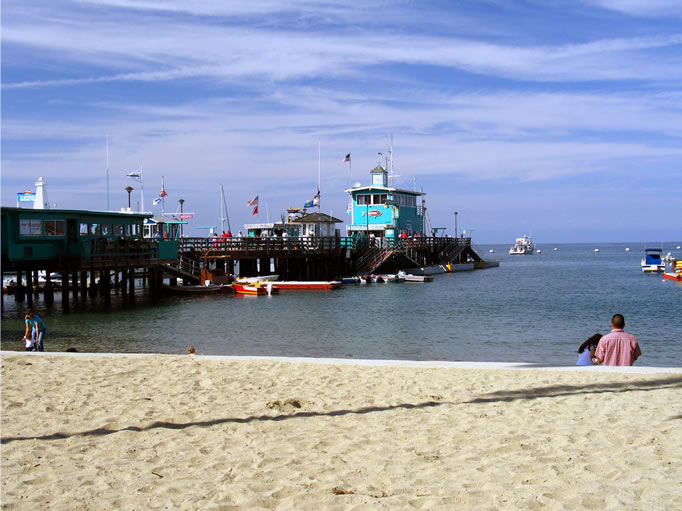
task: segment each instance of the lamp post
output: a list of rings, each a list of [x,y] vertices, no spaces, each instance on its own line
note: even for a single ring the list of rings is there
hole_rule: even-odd
[[[131,205],[131,192],[133,191],[133,187],[129,186],[128,186],[124,189],[127,191],[128,195],[128,208],[130,211]]]
[[[182,222],[183,206],[185,200],[181,198],[178,201],[180,205],[180,219]],[[180,236],[183,237],[183,225],[181,222],[180,227],[181,231]]]
[[[458,212],[456,211],[454,212],[455,228],[455,238],[458,238],[459,236],[458,232],[457,219]]]

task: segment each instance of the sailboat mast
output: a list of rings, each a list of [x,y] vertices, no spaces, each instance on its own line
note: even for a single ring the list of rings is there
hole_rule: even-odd
[[[321,162],[321,144],[319,140],[318,142],[318,170],[317,191],[317,200],[318,214],[320,211],[320,184]]]
[[[161,194],[162,198],[162,216],[166,215],[165,214],[165,185],[164,176],[162,176],[162,185],[161,189],[163,193]]]
[[[224,188],[222,184],[220,185],[221,193],[221,218],[220,216],[222,232],[225,232],[224,225],[227,219],[228,229],[231,232],[231,228],[229,220],[229,216],[227,212],[226,199],[225,201]]]

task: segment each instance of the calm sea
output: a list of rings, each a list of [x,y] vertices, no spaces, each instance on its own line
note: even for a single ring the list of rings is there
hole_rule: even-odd
[[[41,298],[34,307],[48,325],[47,351],[61,351],[73,346],[80,352],[186,353],[190,345],[204,355],[242,355],[376,359],[526,362],[547,365],[574,365],[579,344],[595,332],[608,333],[610,317],[617,312],[626,316],[626,330],[638,336],[643,354],[637,365],[682,367],[682,284],[663,280],[661,275],[642,274],[640,266],[645,244],[574,244],[538,245],[543,254],[528,256],[508,256],[509,245],[481,245],[477,247],[490,258],[499,258],[501,267],[471,272],[437,275],[432,283],[415,283],[354,285],[327,292],[283,292],[277,297],[242,297],[227,295],[196,297],[165,296],[156,304],[140,288],[132,304],[115,295],[107,305],[100,298],[72,300],[69,313],[63,313],[58,295],[54,306],[46,307]],[[20,350],[25,306],[6,296],[2,319],[2,350]],[[682,242],[663,243],[664,250],[682,259],[682,251],[676,249]]]

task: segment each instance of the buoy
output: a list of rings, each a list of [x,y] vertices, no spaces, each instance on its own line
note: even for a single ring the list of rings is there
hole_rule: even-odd
[[[680,246],[678,246],[675,248],[679,250],[680,248]]]
[[[539,248],[536,252],[537,254],[541,254],[542,252]]]
[[[495,250],[491,249],[490,248],[489,253],[494,253],[494,251]]]
[[[627,246],[625,249],[626,252],[629,252],[630,250],[629,246],[628,248]]]
[[[554,247],[553,250],[556,251],[559,249],[556,247]]]
[[[596,253],[600,251],[597,247],[595,250],[594,248],[594,252]]]

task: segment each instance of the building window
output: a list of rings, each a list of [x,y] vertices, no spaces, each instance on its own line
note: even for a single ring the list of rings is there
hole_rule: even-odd
[[[370,195],[358,195],[357,198],[357,204],[362,206],[363,205],[370,205],[371,203],[372,196]]]
[[[89,224],[85,223],[80,223],[80,236],[88,236],[89,234]]]
[[[45,236],[64,236],[65,232],[65,220],[45,220]]]
[[[123,234],[123,226],[120,224],[114,224],[113,227],[113,232],[114,236],[121,237]]]
[[[24,219],[19,219],[19,233],[21,237],[42,236],[42,220]]]
[[[382,204],[384,204],[387,200],[387,194],[375,194],[372,196],[373,200],[373,204],[377,205]]]

